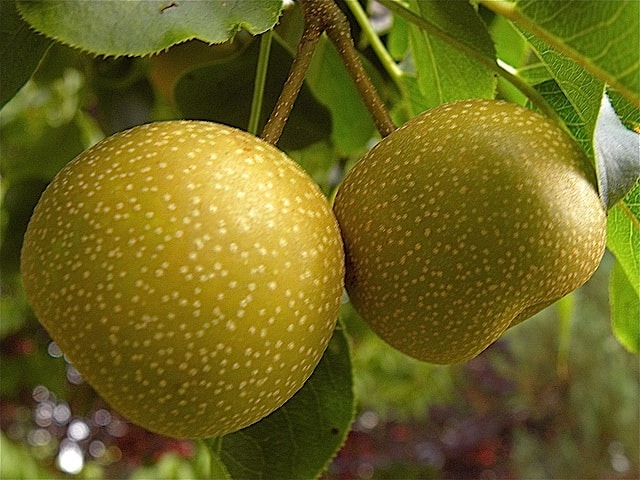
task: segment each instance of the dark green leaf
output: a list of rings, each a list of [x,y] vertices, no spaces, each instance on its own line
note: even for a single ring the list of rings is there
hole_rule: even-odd
[[[160,0],[130,1],[76,1],[54,0],[43,1],[19,0],[18,4],[21,14],[35,29],[59,41],[96,54],[120,56],[125,55],[141,56],[161,51],[175,44],[194,38],[210,43],[221,43],[231,38],[242,28],[253,34],[261,33],[273,27],[277,20],[282,7],[282,0],[267,0],[255,1],[233,0],[222,1],[216,0],[182,1]]]
[[[303,149],[290,152],[289,156],[306,170],[327,196],[329,196],[336,185],[336,173],[332,168],[336,163],[336,156],[332,144],[328,142],[317,142]]]
[[[616,263],[613,268],[610,278],[610,290],[611,312],[612,329],[619,342],[632,353],[640,354],[640,298],[637,289],[634,289],[620,264]]]
[[[248,126],[259,47],[259,42],[253,42],[246,50],[235,55],[185,73],[178,81],[174,94],[176,103],[186,118],[214,121],[234,126],[246,130]],[[331,118],[329,112],[314,97],[307,86],[303,85],[278,145],[282,150],[296,150],[328,137],[331,131]],[[272,46],[263,104],[261,125],[264,125],[274,106],[289,72],[292,57],[279,43],[274,42]]]
[[[107,136],[150,121],[155,99],[154,92],[147,77],[142,74],[142,59],[121,57],[117,58],[110,57],[108,58],[93,59],[90,77],[92,81],[92,87],[95,94],[95,114],[103,132]]]
[[[217,452],[234,479],[309,479],[318,477],[343,443],[349,430],[354,414],[354,403],[349,345],[342,327],[338,326],[324,356],[308,381],[285,405],[261,421],[245,429],[210,442],[212,449]]]
[[[598,170],[599,191],[605,207],[609,209],[629,192],[640,176],[640,135],[626,128],[619,119],[609,100],[608,96],[604,95],[602,100],[602,104],[595,128],[594,145],[596,163]]]
[[[34,179],[30,178],[17,182],[12,182],[3,190],[2,207],[3,221],[1,225],[2,236],[0,244],[0,266],[4,275],[19,272],[19,261],[23,238],[30,218],[34,208],[48,182],[43,179]]]
[[[0,66],[0,108],[13,96],[31,76],[52,42],[45,37],[34,32],[27,23],[22,20],[17,12],[15,2],[7,0],[2,0],[0,4]]]

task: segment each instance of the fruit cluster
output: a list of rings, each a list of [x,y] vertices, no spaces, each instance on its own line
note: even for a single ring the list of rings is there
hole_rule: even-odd
[[[218,124],[195,121],[167,121],[140,126],[105,139],[73,160],[57,175],[43,195],[29,224],[22,253],[22,270],[27,295],[40,321],[89,383],[120,412],[149,430],[176,437],[216,437],[255,423],[285,403],[308,379],[324,352],[335,326],[344,285],[357,311],[381,337],[406,354],[434,363],[457,363],[476,356],[506,330],[583,284],[597,267],[605,246],[605,214],[588,160],[567,134],[544,117],[518,106],[496,101],[474,100],[441,106],[418,116],[381,141],[345,176],[332,208],[310,177],[278,149],[247,133]]]

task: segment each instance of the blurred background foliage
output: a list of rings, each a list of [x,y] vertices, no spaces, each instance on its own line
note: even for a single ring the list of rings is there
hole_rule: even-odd
[[[639,478],[639,430],[640,369],[638,358],[624,350],[611,333],[606,283],[614,260],[608,255],[591,281],[572,295],[515,328],[477,358],[463,365],[444,367],[417,362],[387,347],[361,322],[347,303],[341,313],[353,342],[353,358],[359,411],[346,444],[325,473],[326,479],[447,478]],[[180,107],[197,110],[198,104],[185,93],[214,72],[228,67],[229,60],[247,49],[241,36],[236,44],[223,46],[222,59],[209,57],[211,49],[190,43],[186,76],[157,65],[168,60],[165,56],[146,58],[94,58],[64,46],[53,45],[34,76],[0,112],[2,195],[1,213],[0,386],[0,477],[4,479],[46,479],[59,477],[152,479],[193,478],[207,465],[206,450],[196,442],[168,439],[142,430],[114,413],[80,377],[35,319],[24,297],[19,274],[19,254],[23,233],[37,199],[54,174],[74,156],[106,135],[143,122],[181,116]],[[313,113],[311,117],[300,114],[291,123],[293,131],[290,155],[305,167],[328,195],[337,184],[346,165],[358,159],[364,149],[346,145],[337,159],[331,138],[330,116],[309,91],[299,110]],[[310,142],[294,143],[308,128],[309,118],[319,119]],[[222,109],[231,115],[237,113],[233,104]],[[357,130],[372,133],[370,124]],[[288,55],[284,47],[277,55]]]

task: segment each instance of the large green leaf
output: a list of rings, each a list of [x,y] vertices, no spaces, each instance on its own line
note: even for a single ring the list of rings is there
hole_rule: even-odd
[[[526,31],[552,45],[555,49],[572,59],[579,65],[602,81],[620,90],[632,103],[637,104],[640,100],[640,2],[633,0],[602,1],[594,0],[520,0],[514,4],[485,0],[483,4],[508,17]]]
[[[343,328],[339,325],[321,361],[308,381],[285,405],[257,423],[240,431],[209,442],[213,451],[219,455],[233,479],[309,479],[318,477],[343,443],[349,430],[354,414],[354,398],[352,388],[352,377],[349,344]]]
[[[474,57],[462,52],[453,45],[415,24],[411,24],[410,36],[413,58],[418,85],[426,104],[431,107],[447,102],[472,97],[492,98],[495,94],[496,80],[492,70]],[[468,48],[487,58],[495,58],[495,51],[486,26],[468,2],[453,1],[452,2],[413,0],[414,9],[424,20],[437,27],[446,34]]]
[[[22,86],[32,75],[40,61],[51,44],[51,40],[33,31],[28,24],[21,19],[17,12],[15,2],[7,0],[0,1],[0,66],[0,107],[4,105]]]
[[[640,311],[638,306],[640,301],[640,182],[638,182],[633,190],[619,203],[609,211],[607,246],[614,254],[617,260],[610,281],[610,296],[612,329],[619,340],[626,348],[635,353],[640,353]]]
[[[225,0],[172,1],[168,0],[118,1],[19,0],[18,5],[21,14],[35,29],[54,39],[96,54],[111,55],[129,55],[140,56],[158,52],[175,44],[194,38],[210,43],[220,43],[232,38],[237,31],[244,28],[253,34],[261,33],[273,27],[279,16],[282,6],[282,0],[263,0],[259,1]]]
[[[603,94],[605,86],[601,80],[585,71],[575,62],[548,44],[530,34],[526,34],[531,46],[554,79],[536,86],[562,119],[585,151],[595,158],[598,174],[598,183],[601,197],[607,208],[622,198],[640,175],[640,140],[637,134],[626,128],[618,118],[617,114],[610,104],[608,96]],[[635,116],[630,103],[619,96],[618,105],[630,116]]]

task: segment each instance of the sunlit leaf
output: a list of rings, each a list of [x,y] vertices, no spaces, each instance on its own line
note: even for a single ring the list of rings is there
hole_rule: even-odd
[[[36,459],[28,449],[12,441],[2,432],[0,435],[0,444],[3,446],[0,449],[0,477],[5,479],[26,480],[35,480],[39,479],[46,480],[50,480],[54,478],[50,470],[38,463]]]
[[[131,480],[183,480],[206,479],[225,480],[230,479],[225,467],[215,455],[202,449],[196,452],[196,458],[190,462],[175,453],[167,453],[163,455],[152,465],[142,466],[133,471],[128,478]],[[210,458],[203,458],[205,454]]]
[[[601,1],[593,0],[565,0],[561,2],[554,0],[519,0],[514,7],[502,11],[523,29],[547,42],[600,80],[609,84],[620,90],[632,102],[638,105],[640,93],[638,89],[640,82],[640,2],[633,0]],[[484,4],[500,3],[488,1]]]
[[[494,73],[485,65],[417,25],[412,24],[410,28],[410,37],[418,85],[427,105],[433,107],[443,103],[466,98],[491,98],[495,95],[496,81]],[[414,9],[422,17],[459,41],[489,58],[495,58],[494,48],[486,27],[468,2],[413,1]]]
[[[565,104],[560,107],[556,102],[551,102],[554,108],[562,118],[586,152],[592,154],[592,139],[600,107],[601,99],[604,89],[604,83],[583,70],[578,64],[535,36],[527,35],[528,42],[540,59],[543,64],[566,99]],[[539,88],[544,94],[544,88]]]
[[[282,0],[267,0],[255,1],[233,0],[222,1],[216,0],[182,1],[158,0],[134,1],[111,1],[19,0],[18,5],[21,14],[35,29],[59,41],[96,54],[141,56],[161,51],[175,44],[194,38],[210,43],[221,43],[231,38],[242,28],[253,34],[261,33],[273,27],[277,20],[282,7]]]
[[[495,16],[489,25],[489,30],[492,38],[495,44],[497,58],[508,68],[518,71],[519,68],[527,64],[530,52],[529,45],[517,29],[508,20],[501,16]],[[500,96],[515,103],[523,104],[527,99],[522,92],[501,76],[498,79],[498,88]]]

